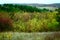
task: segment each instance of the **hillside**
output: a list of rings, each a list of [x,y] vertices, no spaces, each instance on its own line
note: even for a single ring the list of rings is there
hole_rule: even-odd
[[[29,5],[39,7],[56,7],[60,8],[60,3],[54,3],[52,4],[27,4]]]
[[[8,31],[21,32],[42,32],[55,31],[60,31],[60,17],[59,14],[60,16],[59,12],[60,14],[60,9],[52,10],[54,11],[47,9],[39,9],[34,6],[35,7],[32,6],[20,4],[13,4],[15,5],[11,4],[2,4],[4,5],[0,5],[0,30],[1,32]]]

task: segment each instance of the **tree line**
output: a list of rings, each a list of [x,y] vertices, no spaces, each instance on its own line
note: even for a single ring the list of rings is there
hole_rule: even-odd
[[[32,6],[24,5],[12,4],[2,4],[4,5],[0,5],[0,11],[4,11],[11,12],[21,11],[28,12],[40,12],[51,11],[49,9],[45,9],[44,7],[44,9],[40,9]]]

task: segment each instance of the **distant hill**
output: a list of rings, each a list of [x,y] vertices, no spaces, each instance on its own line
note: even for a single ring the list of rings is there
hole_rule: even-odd
[[[23,3],[24,4],[20,3],[22,4],[17,3],[17,6],[18,5],[26,5],[38,7],[55,7],[60,8],[60,3],[56,3],[50,4],[43,4],[33,3],[29,4]],[[16,3],[10,3],[12,4],[16,4]],[[7,2],[7,4],[8,4],[8,3]]]
[[[39,7],[55,7],[60,8],[60,3],[55,3],[51,4],[25,4],[23,5],[27,5]]]

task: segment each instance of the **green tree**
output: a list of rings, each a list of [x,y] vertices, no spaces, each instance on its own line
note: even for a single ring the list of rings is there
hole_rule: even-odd
[[[58,8],[57,12],[58,10],[57,17],[57,21],[59,22],[58,29],[59,31],[60,29],[60,8]]]

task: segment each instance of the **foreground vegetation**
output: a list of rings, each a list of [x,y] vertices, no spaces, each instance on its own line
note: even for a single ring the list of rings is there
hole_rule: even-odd
[[[3,32],[1,33],[0,34],[0,40],[60,40],[60,32],[48,32],[36,33],[25,33],[13,32]]]
[[[9,31],[20,32],[43,32],[56,31],[60,31],[60,9],[57,9],[53,11],[54,10],[43,9],[39,9],[35,7],[28,6],[24,5],[26,6],[22,5],[17,5],[7,4],[3,4],[5,5],[0,5],[0,30],[1,32],[5,31]]]

